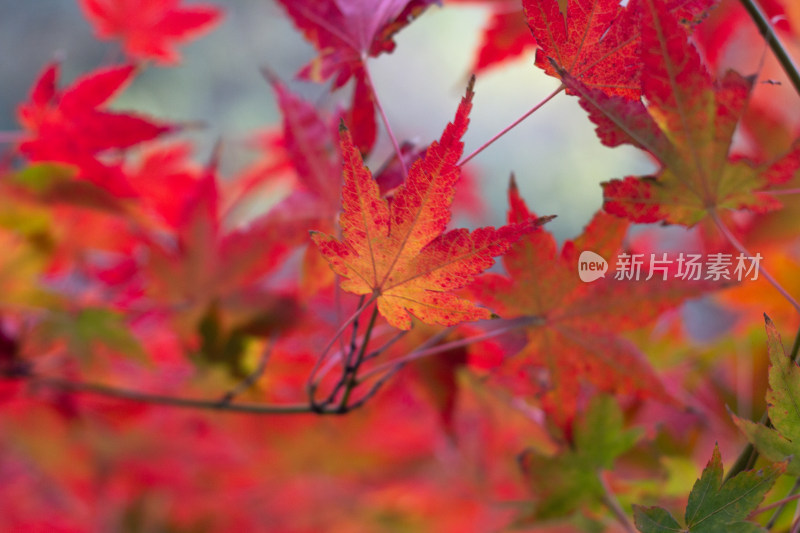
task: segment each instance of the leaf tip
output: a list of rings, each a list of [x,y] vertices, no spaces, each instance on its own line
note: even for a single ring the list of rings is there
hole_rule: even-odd
[[[509,192],[517,192],[518,188],[514,173],[513,172],[510,174],[509,187]]]
[[[539,217],[533,220],[532,223],[533,227],[536,228],[541,226],[558,217],[556,216],[558,215],[549,215],[545,216]]]

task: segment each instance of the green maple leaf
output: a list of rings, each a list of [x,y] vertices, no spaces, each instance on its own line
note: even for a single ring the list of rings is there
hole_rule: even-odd
[[[767,331],[770,366],[768,378],[769,384],[766,399],[771,427],[733,416],[734,422],[761,454],[769,460],[777,462],[800,456],[800,368],[785,352],[779,335],[772,321],[765,314],[765,326]],[[787,467],[787,473],[795,476],[800,475],[800,461],[792,460]]]
[[[766,493],[785,469],[785,464],[776,464],[764,470],[742,472],[723,483],[723,468],[718,447],[715,446],[711,459],[694,485],[689,497],[685,515],[686,526],[682,527],[666,510],[660,507],[646,507],[634,505],[634,516],[636,527],[643,533],[664,533],[673,532],[696,533],[753,533],[767,530],[754,523],[747,521],[747,517],[757,508]]]
[[[599,476],[601,471],[611,469],[618,458],[634,446],[641,436],[640,429],[625,429],[623,414],[612,396],[597,396],[584,414],[575,421],[573,446],[554,456],[544,456],[531,451],[523,456],[523,466],[529,474],[529,479],[537,499],[534,511],[528,518],[536,520],[557,518],[567,516],[582,506],[593,501],[599,501],[605,493]]]

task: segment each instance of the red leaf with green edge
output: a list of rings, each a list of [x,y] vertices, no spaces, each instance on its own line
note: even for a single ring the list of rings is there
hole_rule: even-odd
[[[633,0],[623,7],[615,0],[572,0],[567,3],[566,18],[556,0],[523,0],[523,5],[529,26],[539,47],[536,56],[536,65],[549,75],[563,79],[564,72],[581,81],[590,88],[629,99],[638,99],[641,93],[641,64],[640,53],[642,34],[639,21],[639,1]],[[715,0],[675,0],[661,4],[665,9],[684,19],[693,20],[705,12]]]
[[[313,239],[336,273],[345,278],[342,289],[357,294],[374,296],[381,314],[395,327],[408,330],[411,325],[410,313],[428,324],[454,325],[464,321],[490,318],[491,312],[451,293],[465,286],[478,274],[493,264],[493,257],[504,253],[511,244],[534,225],[535,221],[495,228],[482,228],[470,233],[462,228],[444,233],[450,218],[450,209],[460,171],[457,163],[463,152],[462,137],[466,131],[473,92],[471,83],[466,96],[462,99],[454,121],[446,127],[439,142],[432,143],[424,157],[413,164],[406,182],[394,196],[391,205],[379,195],[378,186],[365,166],[346,128],[342,132],[342,151],[344,162],[343,212],[340,218],[344,241],[315,231]]]
[[[527,342],[519,353],[511,354],[500,371],[501,376],[525,376],[512,378],[522,393],[534,394],[540,398],[544,407],[562,427],[567,427],[577,410],[581,386],[587,384],[605,392],[672,402],[653,369],[636,347],[621,335],[626,332],[649,324],[664,311],[702,292],[703,286],[679,280],[617,281],[610,275],[590,283],[582,282],[578,275],[579,254],[587,250],[597,253],[609,262],[609,271],[613,272],[628,226],[627,221],[599,212],[576,240],[565,242],[559,254],[554,237],[542,229],[527,234],[505,254],[502,260],[508,275],[486,274],[472,285],[471,294],[504,318],[528,320],[525,330]],[[509,194],[508,222],[519,223],[536,217],[528,209],[512,179]],[[542,368],[548,373],[541,388],[532,384],[542,381]]]
[[[606,211],[640,223],[661,221],[692,226],[714,209],[750,209],[757,212],[774,208],[778,203],[760,191],[767,186],[788,180],[799,163],[800,143],[786,155],[773,162],[757,166],[748,161],[730,155],[731,139],[751,93],[752,81],[732,71],[714,83],[682,26],[663,4],[654,0],[642,0],[642,60],[645,66],[642,76],[643,93],[648,105],[608,95],[583,83],[563,70],[558,70],[567,87],[580,96],[582,105],[596,125],[599,138],[608,146],[630,144],[649,152],[661,163],[662,169],[656,177],[615,179],[603,184]]]
[[[32,161],[49,161],[70,164],[79,168],[78,178],[87,179],[120,196],[133,196],[132,187],[119,167],[105,163],[97,157],[108,149],[126,149],[157,137],[174,129],[170,126],[157,123],[134,114],[109,111],[100,108],[128,84],[135,73],[135,67],[128,65],[97,70],[77,80],[68,88],[58,91],[56,87],[58,76],[58,64],[52,64],[46,68],[34,86],[29,102],[20,105],[18,112],[19,121],[28,134],[19,146],[19,151]]]
[[[756,524],[748,521],[749,515],[756,510],[766,494],[785,470],[786,464],[773,465],[765,469],[757,471],[751,470],[742,472],[723,482],[723,467],[718,446],[716,444],[711,458],[700,477],[695,483],[689,496],[685,517],[686,527],[682,528],[677,522],[665,509],[658,507],[645,507],[634,505],[634,517],[637,528],[643,533],[665,533],[673,531],[683,531],[689,533],[752,532],[767,531]]]
[[[80,5],[88,19],[94,27],[97,36],[101,39],[121,39],[124,51],[131,59],[146,60],[151,59],[164,64],[176,64],[180,58],[175,46],[208,32],[222,19],[222,10],[210,5],[196,4],[181,7],[180,0],[80,0]]]

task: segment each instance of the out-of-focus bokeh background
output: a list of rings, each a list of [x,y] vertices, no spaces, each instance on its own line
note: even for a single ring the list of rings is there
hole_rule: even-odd
[[[113,105],[118,108],[134,109],[176,122],[204,123],[192,136],[199,144],[198,161],[205,160],[217,139],[224,143],[224,168],[231,173],[255,155],[244,142],[254,133],[280,121],[273,93],[260,74],[259,67],[268,66],[306,98],[330,109],[347,103],[349,86],[330,97],[325,86],[293,81],[294,74],[315,55],[280,7],[270,0],[239,0],[217,3],[226,9],[226,20],[211,34],[180,48],[184,61],[175,68],[149,67]],[[502,139],[474,159],[471,165],[488,206],[483,219],[457,220],[461,224],[503,224],[509,175],[514,172],[527,203],[538,213],[559,215],[548,227],[560,239],[574,237],[602,203],[599,182],[614,177],[648,172],[656,167],[631,146],[611,149],[601,146],[576,98],[559,95]],[[451,120],[464,88],[488,11],[481,5],[435,5],[397,35],[396,52],[369,60],[379,95],[397,136],[426,144],[440,135],[445,124]],[[75,2],[64,0],[0,0],[0,131],[16,130],[15,105],[24,100],[33,81],[46,63],[57,57],[62,60],[63,84],[96,67],[124,60],[117,42],[97,41]],[[520,59],[482,73],[477,81],[471,127],[465,139],[468,154],[552,92],[559,83],[534,67],[532,51]],[[383,131],[370,164],[377,168],[391,153],[391,147]]]

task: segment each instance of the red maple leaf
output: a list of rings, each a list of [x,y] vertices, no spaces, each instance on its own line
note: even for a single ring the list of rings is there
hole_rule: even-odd
[[[489,16],[481,34],[479,47],[470,71],[476,74],[489,68],[522,55],[526,50],[535,48],[536,43],[527,25],[525,16],[518,1],[502,0],[450,0],[450,3],[486,5],[490,10]]]
[[[664,221],[692,226],[712,211],[720,208],[762,211],[778,206],[775,200],[759,191],[771,185],[786,182],[800,165],[800,144],[796,144],[785,156],[767,164],[757,165],[730,154],[732,138],[738,122],[744,111],[752,88],[752,80],[730,71],[718,82],[713,82],[698,53],[689,40],[685,29],[663,4],[654,0],[643,0],[642,28],[643,94],[647,102],[624,100],[587,86],[561,69],[560,74],[568,88],[581,96],[581,103],[597,126],[597,133],[603,143],[612,147],[625,143],[646,150],[661,163],[662,169],[657,177],[628,177],[603,184],[606,211],[640,222]]]
[[[33,87],[29,102],[20,105],[18,112],[20,123],[29,133],[19,146],[19,151],[33,161],[53,161],[74,165],[80,169],[79,177],[89,180],[121,196],[131,195],[133,190],[118,165],[108,163],[99,157],[103,152],[113,149],[126,149],[173,130],[171,126],[159,124],[134,114],[109,111],[100,108],[130,81],[135,71],[133,66],[112,67],[95,71],[77,80],[67,89],[57,90],[58,64],[52,64],[47,67]]]
[[[102,39],[121,39],[125,53],[131,58],[142,60],[152,59],[160,63],[173,64],[179,61],[180,55],[174,50],[174,46],[210,31],[221,20],[222,12],[217,8],[209,5],[193,4],[187,7],[180,7],[180,0],[80,0],[81,7],[89,20],[94,26],[97,36]]]
[[[609,95],[613,94],[637,100],[641,93],[641,62],[639,58],[642,34],[639,23],[640,9],[638,0],[633,0],[624,7],[617,0],[571,0],[568,4],[566,16],[561,12],[558,0],[522,0],[529,26],[539,47],[536,54],[536,65],[552,76],[561,78],[561,72],[565,72],[580,80],[589,87],[598,89]],[[663,7],[688,22],[693,21],[710,8],[715,0],[672,0],[663,3]]]
[[[381,0],[376,2],[369,0],[279,0],[297,27],[321,54],[299,72],[299,77],[320,82],[334,77],[333,88],[339,88],[353,77],[355,81],[352,104],[347,122],[352,130],[352,136],[362,153],[367,153],[374,143],[377,129],[372,91],[363,67],[365,59],[393,51],[395,46],[393,35],[426,9],[435,0]]]
[[[509,246],[537,222],[527,221],[498,228],[482,228],[470,233],[462,228],[444,233],[450,218],[450,208],[460,171],[457,163],[463,151],[461,138],[466,131],[473,92],[470,84],[466,97],[462,99],[454,121],[446,127],[439,142],[432,143],[425,155],[411,167],[407,181],[394,196],[391,203],[380,197],[378,186],[365,166],[347,130],[342,131],[342,151],[344,162],[343,212],[339,221],[344,235],[343,241],[321,233],[314,233],[312,238],[335,272],[345,278],[342,287],[345,291],[375,297],[380,313],[395,327],[409,330],[411,323],[409,312],[424,322],[451,325],[464,321],[490,318],[491,312],[450,292],[468,285],[477,274],[494,264],[493,258],[505,252]]]
[[[607,260],[612,272],[628,226],[627,221],[599,212],[578,239],[565,242],[559,255],[555,239],[545,230],[534,231],[525,236],[506,253],[502,260],[509,277],[492,273],[481,276],[469,290],[477,299],[507,319],[525,319],[526,342],[520,351],[506,360],[501,370],[503,376],[516,376],[511,383],[522,384],[522,391],[539,395],[543,406],[561,426],[567,427],[577,410],[582,384],[589,384],[602,391],[671,401],[653,370],[634,345],[622,337],[622,333],[646,325],[665,310],[698,293],[698,285],[679,280],[655,281],[618,281],[610,275],[590,283],[582,282],[578,275],[578,262],[581,251],[592,251]],[[519,223],[536,218],[525,205],[513,180],[509,191],[510,209],[508,215],[508,223]]]

